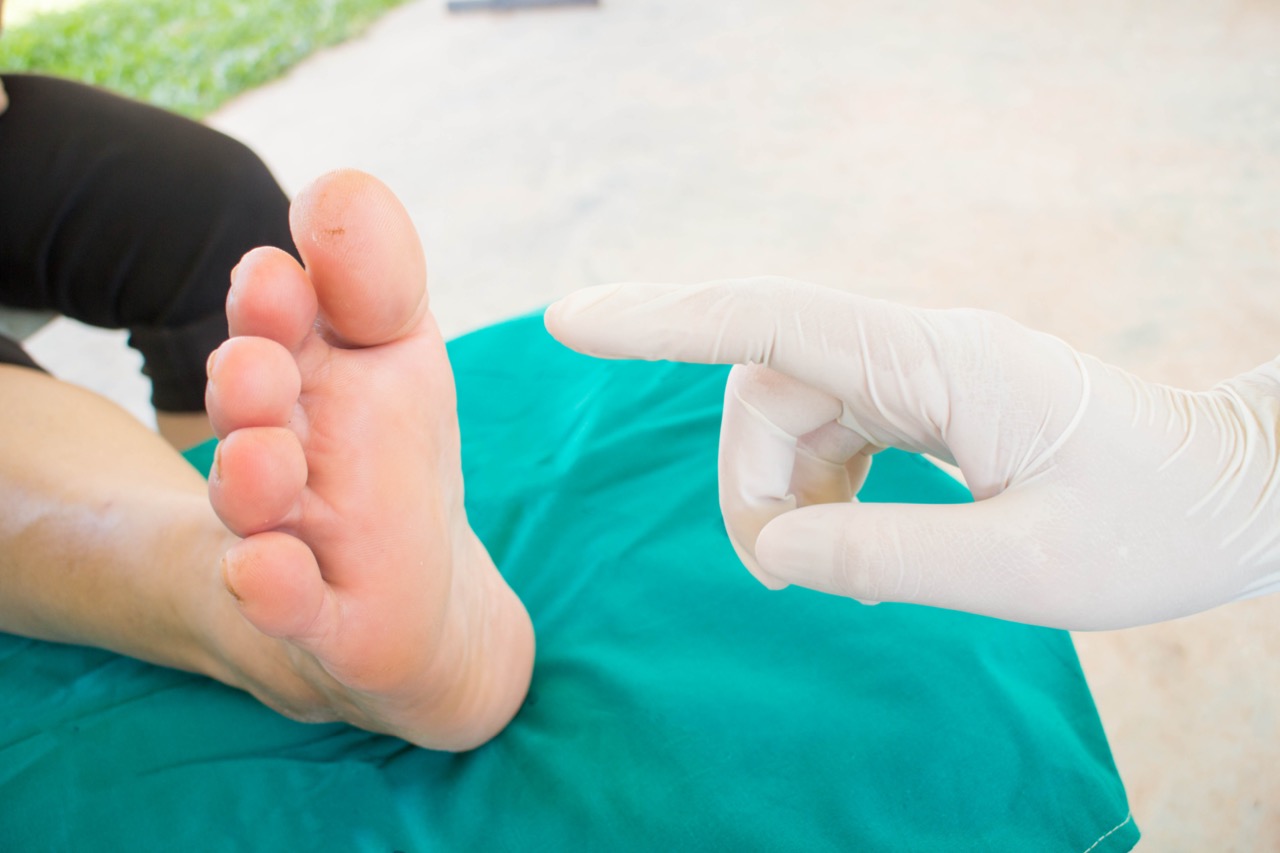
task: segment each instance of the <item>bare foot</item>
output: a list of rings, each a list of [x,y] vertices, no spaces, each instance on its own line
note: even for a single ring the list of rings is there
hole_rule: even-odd
[[[227,305],[232,337],[210,359],[207,408],[221,442],[209,482],[210,502],[228,528],[243,538],[225,554],[222,580],[254,632],[226,632],[228,678],[288,715],[309,720],[339,719],[432,748],[463,750],[486,742],[515,715],[527,691],[533,659],[533,632],[528,616],[472,531],[465,517],[453,378],[442,339],[427,306],[426,273],[420,244],[407,214],[387,188],[365,174],[337,171],[318,180],[295,200],[290,216],[294,239],[306,263],[305,271],[285,252],[255,249],[238,266]]]

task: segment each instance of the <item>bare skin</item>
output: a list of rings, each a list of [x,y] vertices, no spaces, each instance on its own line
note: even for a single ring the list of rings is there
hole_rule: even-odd
[[[452,376],[438,330],[428,311],[421,249],[405,212],[385,187],[356,172],[325,176],[297,199],[290,221],[308,270],[277,250],[254,250],[238,266],[227,310],[233,337],[210,359],[209,413],[223,441],[208,486],[159,439],[108,402],[31,370],[0,367],[0,432],[23,452],[0,454],[0,608],[0,630],[109,648],[152,661],[207,674],[247,691],[288,716],[313,721],[339,719],[432,748],[466,750],[487,741],[515,715],[527,690],[533,659],[533,632],[527,615],[470,529],[463,508]]]
[[[209,509],[203,479],[159,437],[118,406],[97,395],[28,368],[0,365],[0,630],[50,640],[99,646],[168,666],[208,673],[216,667],[206,619],[220,609],[231,611],[217,578],[217,560],[236,541]]]

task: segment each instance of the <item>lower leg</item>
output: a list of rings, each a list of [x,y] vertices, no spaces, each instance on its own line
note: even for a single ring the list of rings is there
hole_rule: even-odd
[[[100,647],[158,664],[203,674],[249,692],[277,710],[295,718],[314,721],[347,719],[334,701],[308,681],[309,666],[295,661],[286,647],[257,631],[243,619],[226,589],[220,566],[224,554],[239,541],[212,512],[204,479],[165,442],[118,406],[102,397],[29,368],[0,364],[0,561],[0,631],[52,641]]]
[[[161,664],[214,675],[221,668],[210,651],[210,626],[193,616],[209,611],[209,602],[220,592],[216,571],[221,552],[235,542],[206,504],[203,480],[185,461],[126,412],[101,397],[28,368],[0,364],[0,435],[5,436],[0,456],[0,630],[50,640],[99,646]]]

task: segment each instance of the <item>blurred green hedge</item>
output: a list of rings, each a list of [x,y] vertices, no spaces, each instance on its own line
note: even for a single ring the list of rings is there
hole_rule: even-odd
[[[96,0],[76,9],[38,16],[6,31],[0,39],[0,72],[30,71],[81,80],[197,119],[207,114],[234,95],[271,80],[314,51],[357,35],[387,10],[406,0]]]

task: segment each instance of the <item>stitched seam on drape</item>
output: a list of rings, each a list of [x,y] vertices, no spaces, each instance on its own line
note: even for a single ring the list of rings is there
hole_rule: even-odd
[[[1089,853],[1093,850],[1103,841],[1108,837],[1132,821],[1132,814],[1131,812],[1126,815],[1124,820],[1098,838],[1095,842],[1081,853]]]

